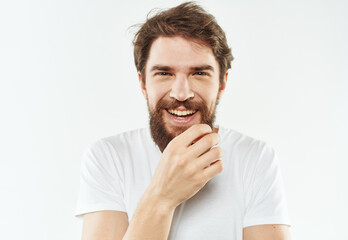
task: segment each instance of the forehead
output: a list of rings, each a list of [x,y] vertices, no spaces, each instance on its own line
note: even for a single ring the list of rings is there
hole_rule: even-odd
[[[152,44],[146,66],[147,72],[153,65],[162,65],[169,66],[175,69],[185,69],[195,67],[195,66],[210,65],[217,70],[218,68],[218,64],[211,48],[207,45],[183,38],[183,37],[176,36],[174,37],[160,37],[155,40]]]

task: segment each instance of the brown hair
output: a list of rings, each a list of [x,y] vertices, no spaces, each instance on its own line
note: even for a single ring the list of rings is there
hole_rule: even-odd
[[[145,81],[145,68],[151,46],[155,39],[161,36],[169,37],[174,36],[179,36],[206,44],[211,47],[216,59],[219,64],[220,72],[220,84],[223,80],[223,78],[226,71],[231,68],[231,62],[233,58],[231,51],[227,43],[227,39],[223,30],[217,23],[214,16],[208,13],[201,7],[193,2],[186,2],[173,8],[160,12],[146,20],[135,35],[133,42],[134,46],[134,59],[137,70],[141,73],[144,81]]]

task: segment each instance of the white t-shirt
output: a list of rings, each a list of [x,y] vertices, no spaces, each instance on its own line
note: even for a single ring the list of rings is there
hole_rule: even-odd
[[[210,180],[198,193],[177,207],[174,214],[168,240],[215,240],[224,239],[242,240],[243,227],[265,224],[283,224],[290,225],[279,162],[272,147],[263,141],[257,140],[233,130],[227,129],[219,126],[219,134],[221,138],[219,146],[223,149],[224,155],[221,159],[224,165],[223,171]],[[157,165],[161,157],[161,153],[157,145],[153,142],[149,128],[143,128],[100,139],[88,147],[84,153],[81,166],[80,190],[75,214],[78,218],[85,213],[103,210],[114,210],[126,212],[130,222],[140,200],[151,180]]]

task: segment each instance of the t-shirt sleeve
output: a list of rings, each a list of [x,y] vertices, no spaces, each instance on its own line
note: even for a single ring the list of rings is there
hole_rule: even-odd
[[[105,210],[114,210],[126,212],[126,208],[124,202],[123,186],[119,166],[117,166],[118,161],[118,157],[116,152],[112,145],[106,141],[101,139],[101,140],[95,142],[85,149],[82,157],[80,175],[80,184],[75,214],[76,217],[80,217],[86,213]]]
[[[246,227],[254,225],[273,224],[283,224],[291,226],[289,218],[281,171],[278,159],[272,146],[266,143],[257,147],[259,153],[251,165],[252,166],[248,171],[248,175],[245,182],[244,198],[245,204],[245,211],[243,223],[243,227]]]

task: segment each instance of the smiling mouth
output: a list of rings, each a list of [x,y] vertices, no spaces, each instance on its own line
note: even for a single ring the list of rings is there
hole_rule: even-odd
[[[180,110],[166,109],[167,112],[172,115],[178,117],[188,117],[193,115],[198,111],[196,110],[186,110],[182,111]]]

